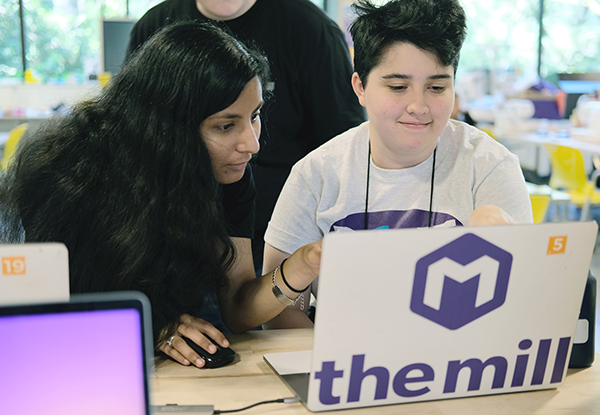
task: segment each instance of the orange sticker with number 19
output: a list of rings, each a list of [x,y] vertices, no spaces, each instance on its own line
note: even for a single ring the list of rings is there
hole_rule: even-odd
[[[550,237],[549,242],[547,253],[547,255],[559,254],[563,254],[565,252],[567,240],[567,236],[553,236],[555,237]]]
[[[26,271],[25,257],[2,257],[2,273],[5,275],[24,275]]]

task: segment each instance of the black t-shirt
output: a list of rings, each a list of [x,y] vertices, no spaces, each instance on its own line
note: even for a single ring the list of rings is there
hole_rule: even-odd
[[[272,79],[274,84],[273,97],[262,110],[263,128],[260,139],[261,149],[255,160],[253,171],[257,191],[255,230],[255,238],[253,242],[254,259],[257,265],[262,263],[263,236],[276,201],[293,164],[317,147],[342,132],[363,122],[367,117],[351,87],[352,65],[345,37],[335,22],[309,0],[258,0],[243,16],[223,22],[241,41],[255,43],[267,56],[271,65]],[[161,27],[180,20],[202,21],[207,20],[197,9],[195,0],[166,0],[148,11],[135,25],[131,34],[129,50],[134,50]]]
[[[229,226],[229,236],[234,237],[242,237],[252,239],[254,232],[255,207],[256,191],[251,168],[248,164],[241,180],[232,184],[222,185],[222,203],[225,216]]]
[[[253,234],[256,192],[252,175],[252,168],[248,165],[241,180],[232,184],[222,185],[222,202],[224,213],[229,225],[229,236],[236,237],[253,238]],[[222,319],[216,289],[207,294],[203,300],[202,306],[196,315],[208,321],[223,332],[229,332]]]

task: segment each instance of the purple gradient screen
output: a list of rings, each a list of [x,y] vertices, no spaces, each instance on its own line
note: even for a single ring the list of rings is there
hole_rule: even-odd
[[[141,415],[146,414],[144,367],[140,315],[136,309],[121,309],[69,312],[35,315],[25,315],[0,317],[0,414],[32,414]]]

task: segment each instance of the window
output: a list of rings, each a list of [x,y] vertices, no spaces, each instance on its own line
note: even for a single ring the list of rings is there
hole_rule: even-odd
[[[552,78],[558,73],[575,73],[600,72],[600,0],[545,0],[543,26],[544,30],[542,63],[542,76]]]
[[[72,83],[79,84],[88,80],[90,75],[98,73],[100,54],[100,26],[102,18],[117,18],[127,15],[128,7],[130,17],[138,18],[161,0],[22,0],[24,46],[21,40],[21,31],[19,11],[19,0],[2,1],[0,8],[0,24],[9,30],[0,31],[0,82],[21,82],[25,76],[22,53],[24,47],[25,53],[24,60],[30,76],[44,83]]]
[[[539,0],[517,0],[513,2],[508,2],[504,0],[461,0],[467,14],[467,35],[461,54],[459,69],[463,72],[482,69],[506,71],[517,68],[524,72],[537,72]]]
[[[556,82],[558,73],[600,72],[600,0],[517,0],[510,2],[503,0],[461,0],[468,15],[468,34],[462,51],[458,77],[471,71],[480,70],[495,73],[495,79],[520,75],[539,75]],[[22,82],[25,75],[23,66],[30,71],[32,76],[45,83],[82,83],[99,70],[101,18],[121,18],[125,16],[136,19],[162,0],[3,0],[0,5],[0,71],[0,82]],[[324,9],[328,6],[327,0],[310,0]],[[542,25],[542,53],[539,57],[540,21]],[[376,0],[381,4],[387,0]],[[335,6],[338,1],[330,1]],[[21,32],[21,20],[24,28]]]
[[[538,74],[539,28],[539,0],[517,0],[513,2],[502,0],[489,0],[484,2],[479,0],[462,0],[467,16],[467,36],[462,48],[457,76],[457,90],[467,100],[498,92],[504,95],[511,95],[517,92],[519,79],[535,80]]]
[[[489,0],[485,2],[477,0],[462,0],[468,16],[468,35],[461,55],[460,72],[484,69],[502,73],[506,76],[512,73],[524,75],[531,74],[539,75],[556,83],[559,73],[583,73],[600,71],[600,0],[517,0],[513,3],[502,0]],[[542,11],[542,56],[539,53],[540,11]]]
[[[0,27],[4,28],[0,32],[0,79],[22,79],[23,74],[21,69],[22,63],[22,48],[20,24],[19,9],[19,5],[18,1],[9,2],[3,1],[0,5]]]

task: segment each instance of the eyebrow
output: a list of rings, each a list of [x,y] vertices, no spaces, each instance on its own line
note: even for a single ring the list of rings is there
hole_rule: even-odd
[[[396,73],[392,74],[385,75],[381,78],[384,79],[395,79],[412,80],[413,76],[412,75],[408,75]],[[452,77],[451,75],[447,74],[438,74],[428,77],[427,79],[431,80],[446,79],[451,79]]]
[[[233,113],[225,113],[220,115],[214,114],[208,117],[207,119],[238,119],[243,117],[239,114]],[[258,106],[257,106],[253,112],[253,113],[259,111],[263,106],[265,101],[261,101]]]

